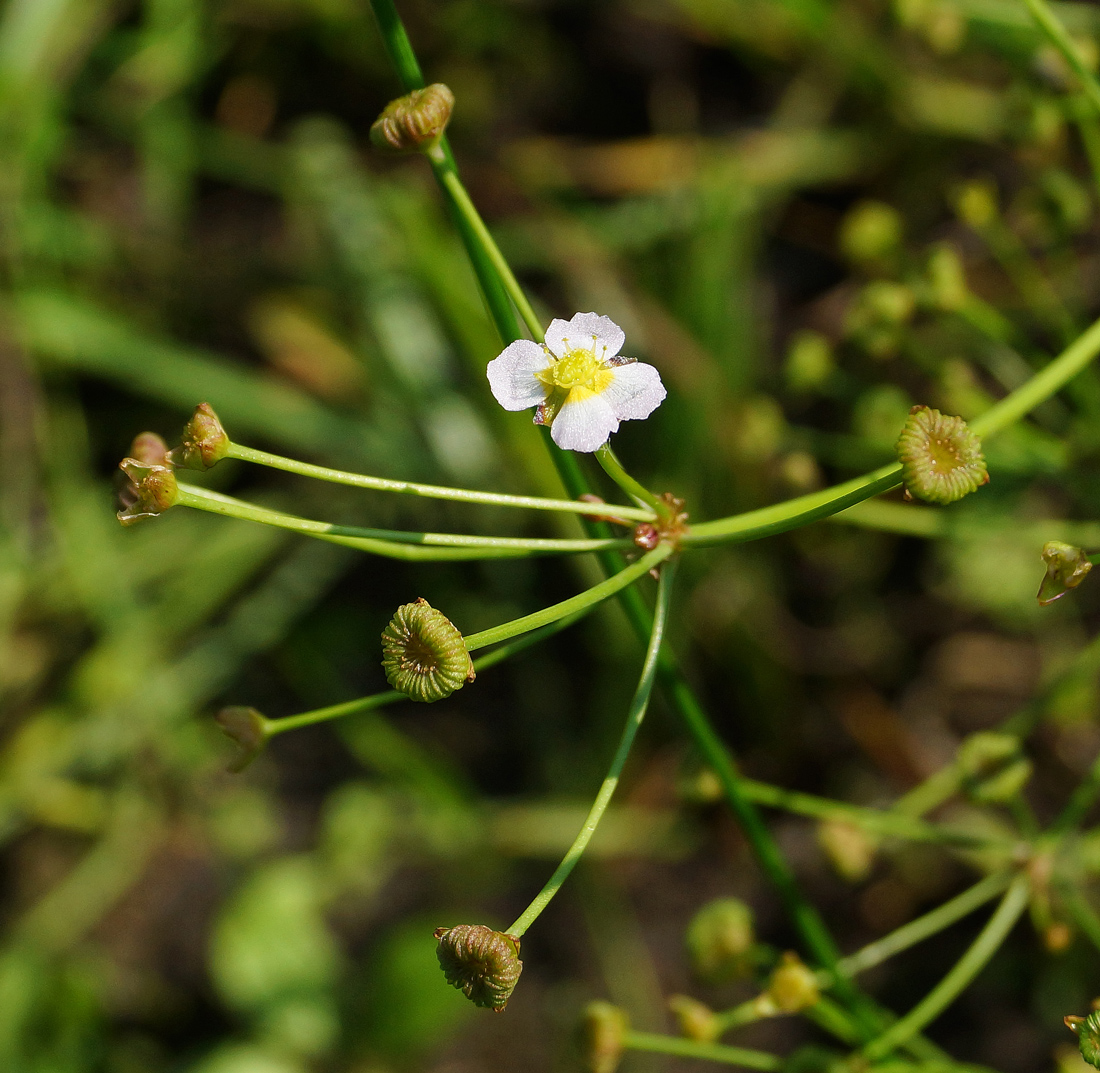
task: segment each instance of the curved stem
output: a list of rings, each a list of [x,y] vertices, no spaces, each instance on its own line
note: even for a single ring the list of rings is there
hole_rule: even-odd
[[[180,483],[177,504],[233,518],[265,524],[387,557],[409,560],[460,560],[523,557],[548,554],[571,554],[601,550],[610,547],[626,548],[633,546],[629,539],[593,540],[565,540],[467,536],[455,534],[421,533],[345,526],[305,519],[279,511],[254,505],[216,492]]]
[[[927,996],[908,1013],[863,1049],[862,1056],[871,1061],[883,1058],[939,1016],[986,965],[1002,944],[1026,907],[1030,893],[1028,876],[1021,874],[1012,883],[998,907],[974,942],[955,965]]]
[[[846,974],[854,976],[887,960],[898,953],[938,933],[1002,893],[1011,881],[1011,873],[1001,872],[984,878],[972,887],[927,913],[842,959],[839,964]]]
[[[615,594],[648,572],[670,556],[674,550],[671,545],[663,543],[634,563],[608,578],[577,595],[533,613],[465,637],[466,648],[470,651],[505,640],[595,605]]]
[[[656,607],[648,646],[639,681],[629,707],[626,723],[610,766],[581,830],[565,856],[544,887],[508,930],[508,934],[518,937],[522,936],[558,891],[584,852],[606,810],[617,785],[637,732],[645,716],[655,677],[658,657],[667,623],[676,564],[674,560],[665,563],[661,571]]]
[[[610,443],[606,442],[594,452],[597,461],[611,479],[629,496],[639,503],[644,504],[659,515],[667,517],[669,508],[626,471],[612,449]]]
[[[650,521],[655,517],[655,509],[494,493],[381,478],[314,465],[236,444],[231,442],[226,457],[237,459],[337,484],[374,490],[467,503],[522,508],[588,515],[612,520],[623,519]]]

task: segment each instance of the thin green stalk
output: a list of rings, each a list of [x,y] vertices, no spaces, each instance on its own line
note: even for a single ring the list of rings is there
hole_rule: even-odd
[[[637,502],[644,505],[663,517],[667,517],[669,513],[668,507],[658,500],[656,496],[626,471],[612,449],[609,443],[605,442],[595,453],[596,460],[618,487]]]
[[[745,542],[784,532],[837,513],[855,504],[897,487],[902,481],[900,464],[894,463],[834,487],[738,515],[693,525],[681,541],[686,545],[700,545],[729,542]]]
[[[782,1059],[766,1052],[652,1033],[629,1030],[623,1036],[624,1047],[631,1050],[659,1053],[717,1062],[771,1073],[782,1068]]]
[[[861,1055],[869,1061],[881,1059],[906,1042],[941,1014],[970,983],[986,965],[1000,947],[1027,906],[1030,892],[1028,876],[1020,874],[1012,883],[998,907],[974,942],[950,971],[912,1010],[864,1048]]]
[[[374,477],[315,465],[231,443],[225,456],[337,484],[387,492],[460,502],[570,513],[606,518],[611,520],[624,519],[651,521],[655,518],[655,509],[486,492]]]
[[[450,198],[455,210],[476,237],[505,290],[535,341],[542,342],[544,334],[542,325],[515,276],[473,203],[460,178],[453,161],[441,153],[428,156],[438,182]]]
[[[1004,891],[1011,881],[1012,873],[1002,872],[987,876],[972,887],[927,913],[842,959],[839,965],[847,975],[854,976],[882,963],[897,954],[940,932],[985,904]]]
[[[994,434],[1014,423],[1055,393],[1080,372],[1100,353],[1100,320],[1097,320],[1059,355],[1040,370],[1027,382],[969,423],[973,432],[983,438]]]
[[[471,651],[505,640],[594,605],[610,597],[643,576],[670,556],[674,550],[671,545],[663,543],[634,563],[608,578],[577,595],[538,611],[466,637],[466,648]]]
[[[229,517],[273,526],[383,556],[408,560],[460,560],[525,557],[549,554],[572,554],[602,550],[609,547],[632,547],[630,539],[564,540],[533,538],[483,537],[454,534],[423,533],[345,526],[305,519],[279,511],[254,505],[216,492],[180,483],[177,504]]]
[[[508,935],[522,936],[558,891],[583,854],[607,808],[618,783],[638,730],[646,713],[655,678],[658,654],[662,645],[670,607],[672,587],[677,562],[673,559],[662,566],[653,624],[639,681],[629,707],[627,718],[617,749],[595,800],[577,837],[546,884],[508,930]]]
[[[817,819],[836,820],[853,825],[878,834],[916,841],[975,848],[990,846],[991,840],[987,837],[949,829],[924,822],[915,817],[893,810],[879,810],[848,804],[743,778],[740,783],[745,796],[757,803]],[[1004,844],[1005,839],[992,839],[993,844]]]
[[[1071,916],[1078,927],[1098,951],[1100,951],[1100,918],[1087,900],[1083,892],[1076,885],[1068,886],[1061,891],[1064,903],[1069,910]]]
[[[1049,827],[1048,834],[1056,836],[1062,835],[1076,828],[1084,819],[1089,810],[1100,794],[1100,757],[1096,757],[1086,776],[1077,787],[1066,806]]]
[[[461,213],[452,198],[447,196],[448,209],[466,248],[490,316],[504,343],[510,343],[521,335],[516,317],[498,273],[465,216]],[[392,0],[371,0],[371,4],[383,41],[405,93],[421,88],[426,84],[406,32]],[[456,167],[446,136],[438,141],[437,155],[441,155],[452,170]],[[438,180],[441,174],[433,160],[433,170]]]
[[[1048,39],[1062,56],[1077,76],[1084,92],[1094,107],[1100,112],[1100,84],[1086,66],[1079,53],[1072,39],[1061,22],[1045,0],[1024,0],[1031,14]]]
[[[264,719],[263,727],[265,739],[269,739],[281,733],[326,721],[377,709],[409,698],[394,689],[298,714],[277,719]],[[566,616],[541,628],[518,637],[473,661],[475,672],[480,673],[555,634],[569,627],[587,615],[597,605],[593,604],[571,615]]]

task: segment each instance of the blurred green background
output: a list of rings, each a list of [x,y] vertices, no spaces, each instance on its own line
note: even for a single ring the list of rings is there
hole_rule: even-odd
[[[273,718],[384,688],[377,638],[397,605],[423,595],[469,633],[564,597],[599,576],[588,560],[409,566],[182,509],[126,531],[114,520],[115,465],[146,427],[173,439],[197,401],[210,401],[236,441],[374,474],[554,495],[554,473],[525,415],[500,412],[483,376],[499,345],[424,164],[372,156],[365,132],[396,88],[365,0],[7,0],[0,15],[0,815],[3,939],[0,951],[0,1068],[7,1073],[540,1072],[571,1068],[570,1027],[588,998],[610,997],[643,1029],[669,1028],[664,997],[685,990],[720,1005],[742,994],[692,985],[681,943],[686,922],[705,899],[733,893],[753,905],[762,938],[782,949],[795,941],[726,811],[692,793],[694,757],[658,700],[594,851],[524,941],[525,975],[503,1017],[470,1008],[438,973],[431,929],[465,920],[503,926],[528,902],[574,834],[611,754],[641,658],[613,605],[436,706],[407,706],[283,736],[242,776],[224,772],[229,749],[210,716],[220,704],[252,704]],[[413,0],[400,6],[429,79],[448,82],[458,99],[450,133],[469,188],[545,317],[596,309],[625,327],[629,351],[660,368],[671,395],[651,420],[624,425],[615,447],[649,486],[686,496],[693,518],[715,517],[816,488],[886,462],[908,408],[918,401],[969,417],[1024,379],[1100,311],[1100,124],[1017,0]],[[1086,644],[1100,616],[1095,584],[1045,611],[1035,605],[1041,543],[1055,537],[1100,546],[1100,378],[1090,372],[989,448],[991,485],[942,517],[867,507],[859,527],[828,523],[761,543],[686,558],[674,645],[751,776],[861,803],[884,803],[950,760],[960,739],[1017,711]],[[1054,954],[1025,926],[930,1034],[959,1057],[1013,1073],[1075,1065],[1062,1019],[1100,993],[1100,963],[1082,939]],[[906,921],[973,881],[961,862],[927,846],[888,846],[858,883],[836,877],[808,821],[770,816],[777,839],[847,951]],[[382,497],[222,463],[210,486],[317,518],[378,526],[541,535],[552,524],[503,511]],[[1096,675],[1086,668],[1045,696],[1030,802],[1043,819],[1059,808],[1100,747]],[[877,996],[904,1011],[940,977],[974,934],[965,923],[870,978]],[[743,1039],[784,1051],[815,1037],[788,1018],[754,1027]],[[1087,53],[1097,55],[1100,7],[1054,5]],[[630,1056],[632,1071],[698,1068],[672,1059]]]

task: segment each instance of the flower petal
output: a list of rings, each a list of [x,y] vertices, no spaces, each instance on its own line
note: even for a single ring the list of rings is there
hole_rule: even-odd
[[[551,426],[551,436],[559,448],[584,452],[593,452],[606,442],[610,434],[618,430],[619,423],[603,395],[592,394],[574,390],[556,415]]]
[[[553,361],[543,347],[529,340],[522,339],[510,343],[499,356],[488,363],[487,375],[493,395],[504,409],[514,411],[525,409],[543,402],[546,396],[546,388],[536,377],[536,373],[548,367]]]
[[[618,420],[647,418],[667,396],[657,368],[645,363],[637,362],[615,368],[613,381],[601,394]]]
[[[608,317],[589,312],[575,314],[569,322],[558,319],[553,320],[545,335],[546,344],[554,355],[560,358],[569,350],[593,348],[597,357],[606,360],[618,354],[625,340],[625,332]]]

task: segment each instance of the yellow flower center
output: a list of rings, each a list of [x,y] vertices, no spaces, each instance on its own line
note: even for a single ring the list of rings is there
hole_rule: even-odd
[[[575,400],[578,393],[582,396],[601,393],[607,389],[614,379],[614,371],[597,358],[593,350],[574,349],[568,351],[543,371],[536,373],[537,378],[550,390],[559,389],[571,395]]]

